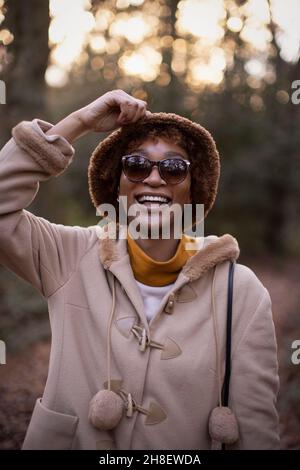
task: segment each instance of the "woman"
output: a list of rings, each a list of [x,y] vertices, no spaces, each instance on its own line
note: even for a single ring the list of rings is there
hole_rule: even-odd
[[[179,240],[174,236],[174,216],[171,220],[170,238],[161,237],[164,219],[157,216],[158,210],[177,203],[181,209],[186,204],[204,204],[206,216],[214,202],[219,176],[219,157],[213,139],[207,131],[197,124],[173,114],[151,113],[146,109],[146,103],[118,89],[105,94],[87,106],[73,113],[54,126],[43,121],[22,122],[13,129],[13,137],[2,150],[0,158],[0,211],[1,263],[35,286],[48,301],[52,335],[52,343],[48,378],[42,399],[37,400],[23,448],[28,449],[198,449],[221,448],[217,433],[225,422],[213,422],[213,412],[222,410],[222,387],[225,364],[226,320],[228,267],[239,255],[237,241],[229,235],[192,238],[185,235]],[[224,435],[231,449],[273,449],[279,446],[278,421],[275,405],[278,388],[276,345],[269,294],[251,270],[237,263],[234,276],[231,363],[229,436]],[[111,223],[102,228],[98,225],[86,228],[53,224],[25,210],[37,193],[39,183],[63,172],[72,161],[74,150],[71,144],[88,131],[111,131],[121,127],[101,142],[93,154],[89,168],[89,188],[94,206],[109,202],[119,212],[118,199],[127,197],[128,208],[135,206],[145,212],[138,225],[159,226],[159,238],[135,238],[131,230],[124,236],[124,225],[117,223],[116,240],[111,234]],[[129,228],[135,217],[128,217]],[[193,212],[193,225],[197,222]],[[193,245],[187,250],[187,242]]]

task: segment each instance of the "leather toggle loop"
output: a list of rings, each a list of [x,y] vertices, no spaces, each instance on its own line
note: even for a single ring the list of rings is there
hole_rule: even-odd
[[[139,347],[140,351],[144,352],[145,351],[148,344],[149,344],[149,340],[147,336],[147,334],[145,328],[143,328],[140,341],[139,342]]]
[[[132,417],[133,413],[133,402],[132,395],[129,393],[128,392],[127,401],[125,405],[126,407],[126,416],[128,417]]]
[[[171,293],[169,297],[166,306],[165,304],[164,312],[168,314],[172,314],[173,312],[175,301],[175,293]]]
[[[118,393],[123,400],[126,412],[126,416],[130,418],[133,416],[134,410],[146,415],[145,425],[150,425],[157,424],[165,420],[167,416],[165,411],[161,407],[158,403],[152,402],[150,404],[149,409],[144,409],[141,405],[137,404],[133,397],[132,397],[131,393],[127,392],[122,388]]]
[[[126,391],[122,389],[119,392],[120,397],[123,399],[126,411],[126,416],[130,418],[133,416],[134,411],[138,411],[144,414],[148,415],[149,411],[145,409],[141,406],[137,404],[133,398],[131,393]]]
[[[153,347],[159,349],[164,349],[164,345],[155,341],[151,340],[148,336],[145,328],[143,328],[137,325],[134,325],[131,330],[132,332],[138,340],[139,346],[139,350],[143,352],[145,351],[147,347]]]

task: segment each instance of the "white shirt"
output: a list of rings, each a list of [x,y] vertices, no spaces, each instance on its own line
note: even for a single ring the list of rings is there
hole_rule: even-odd
[[[155,316],[158,309],[164,296],[171,290],[174,285],[174,283],[169,284],[165,286],[155,287],[146,285],[136,280],[138,286],[140,290],[144,305],[146,315],[148,322]]]

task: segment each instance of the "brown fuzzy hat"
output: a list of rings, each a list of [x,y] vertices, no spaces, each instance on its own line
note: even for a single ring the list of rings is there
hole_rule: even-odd
[[[96,208],[101,204],[110,203],[118,210],[117,193],[122,169],[121,158],[126,152],[132,141],[146,139],[154,130],[156,135],[163,134],[169,129],[177,129],[182,136],[190,160],[191,186],[192,203],[204,204],[206,217],[213,204],[216,196],[220,172],[220,165],[219,154],[211,134],[204,128],[198,124],[176,114],[160,112],[146,116],[136,122],[122,127],[112,133],[97,146],[91,157],[88,170],[89,190],[92,201]]]

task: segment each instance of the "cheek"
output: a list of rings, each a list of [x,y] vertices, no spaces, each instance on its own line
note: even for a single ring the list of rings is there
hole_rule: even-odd
[[[191,188],[191,178],[190,173],[187,180],[187,187],[186,194],[188,202],[188,203],[192,203]]]
[[[119,187],[119,193],[120,195],[129,193],[128,192],[128,186],[129,182],[126,178],[124,174],[122,173],[120,178]]]
[[[191,203],[191,178],[189,177],[183,182],[181,187],[179,188],[178,189],[178,197],[181,201],[183,203]]]
[[[126,196],[127,198],[127,202],[130,206],[134,201],[133,196],[134,185],[135,184],[131,182],[122,174],[120,178],[119,189],[119,196]]]

